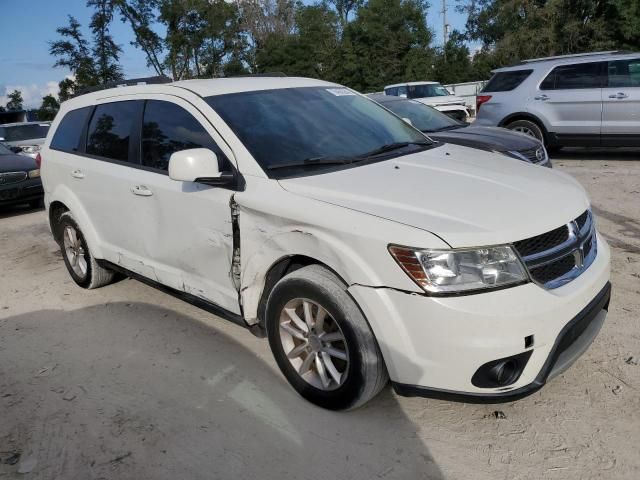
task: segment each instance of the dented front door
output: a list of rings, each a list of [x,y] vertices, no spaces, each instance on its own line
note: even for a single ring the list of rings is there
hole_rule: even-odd
[[[146,170],[144,181],[138,181],[132,188],[139,188],[135,202],[136,231],[144,238],[141,256],[146,268],[152,268],[155,281],[214,303],[233,313],[240,313],[238,294],[232,273],[233,245],[234,241],[231,205],[233,191],[222,187],[215,187],[193,182],[176,181],[169,178],[167,172],[170,155],[173,151],[195,148],[209,148],[218,155],[221,170],[229,170],[235,164],[232,153],[201,113],[185,100],[156,95],[146,99],[141,132],[141,162]]]

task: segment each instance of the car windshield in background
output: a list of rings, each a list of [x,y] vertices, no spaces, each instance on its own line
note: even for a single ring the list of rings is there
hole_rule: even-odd
[[[409,119],[414,127],[424,132],[434,132],[464,127],[465,125],[453,119],[433,108],[413,100],[397,100],[395,101],[383,102],[382,105],[387,108],[400,117]]]
[[[519,70],[503,72],[499,72],[493,75],[481,92],[494,92],[511,91],[518,87],[534,70],[529,69],[522,70]]]
[[[443,96],[447,96],[451,95],[447,89],[441,85],[437,84],[427,84],[425,85],[409,85],[407,88],[407,98],[421,98]]]
[[[393,155],[410,153],[431,143],[428,139],[374,102],[341,87],[306,87],[245,92],[207,97],[207,101],[241,140],[263,169],[269,171],[286,166],[310,169],[319,165],[350,163],[379,155]]]
[[[14,154],[11,150],[4,145],[0,143],[0,155],[9,155]]]
[[[4,141],[11,142],[34,139],[38,139],[45,138],[49,129],[50,125],[44,124],[24,124],[26,125],[5,126],[0,128],[0,137],[4,138]]]

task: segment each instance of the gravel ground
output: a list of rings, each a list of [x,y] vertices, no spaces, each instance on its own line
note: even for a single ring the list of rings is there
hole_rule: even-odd
[[[528,398],[504,405],[474,405],[396,396],[388,389],[366,407],[351,413],[330,413],[304,402],[288,387],[271,357],[267,343],[244,330],[130,279],[97,290],[85,291],[72,284],[46,226],[44,212],[17,208],[0,210],[0,478],[57,479],[224,479],[228,478],[371,479],[375,478],[484,479],[636,479],[640,477],[640,167],[638,151],[609,153],[569,151],[557,156],[555,166],[576,176],[590,192],[599,227],[612,246],[614,291],[608,320],[592,347],[571,369]]]

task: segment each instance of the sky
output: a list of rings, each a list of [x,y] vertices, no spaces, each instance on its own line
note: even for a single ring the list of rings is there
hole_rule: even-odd
[[[55,59],[49,55],[49,42],[57,39],[56,27],[67,25],[67,15],[72,15],[77,18],[86,37],[90,38],[88,27],[92,10],[86,7],[86,0],[0,0],[0,43],[3,47],[0,52],[0,105],[5,105],[7,101],[6,95],[16,89],[21,90],[26,108],[39,108],[43,96],[51,93],[56,97],[58,90],[58,82],[71,73],[67,69],[59,67],[54,68]],[[153,70],[146,66],[145,54],[129,44],[134,39],[131,29],[120,21],[118,16],[112,25],[111,32],[116,43],[120,45],[123,51],[120,60],[126,79],[154,75]],[[431,6],[426,19],[434,34],[434,45],[442,44],[442,31],[441,0],[431,0]],[[455,11],[455,0],[449,0],[447,18],[452,29],[463,30],[466,18]]]

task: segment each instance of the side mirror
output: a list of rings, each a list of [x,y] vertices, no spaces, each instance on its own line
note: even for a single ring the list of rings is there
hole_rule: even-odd
[[[176,152],[171,155],[169,162],[169,177],[173,180],[185,182],[195,182],[218,186],[228,184],[232,182],[234,178],[233,173],[219,172],[217,155],[211,150],[204,148],[196,148]]]
[[[412,122],[409,118],[403,117],[402,116],[402,120],[406,123],[412,126],[413,126]]]

